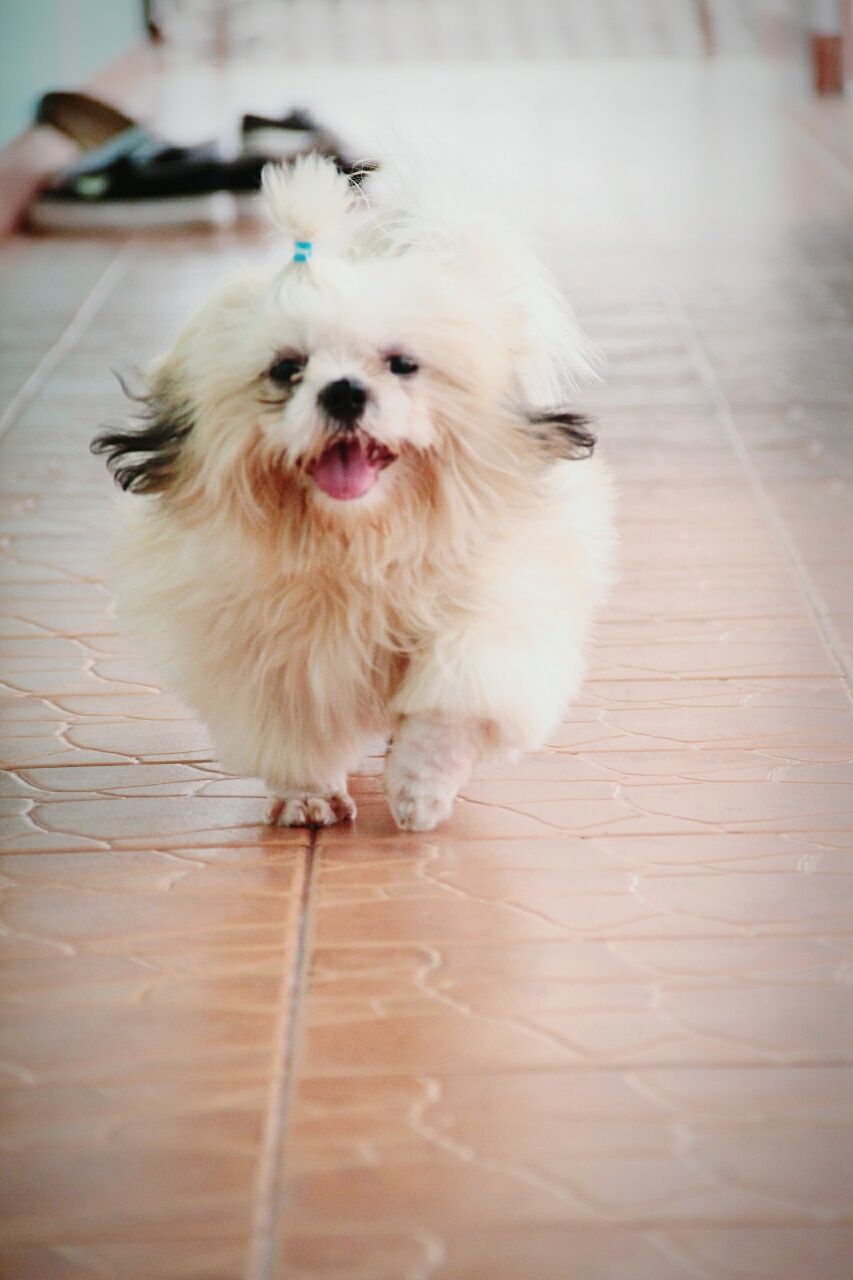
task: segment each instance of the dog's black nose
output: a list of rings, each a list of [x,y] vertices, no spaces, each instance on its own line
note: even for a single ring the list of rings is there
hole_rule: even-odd
[[[367,390],[359,381],[347,378],[342,378],[326,385],[319,395],[319,401],[323,409],[332,419],[342,422],[354,422],[362,415],[368,398]]]

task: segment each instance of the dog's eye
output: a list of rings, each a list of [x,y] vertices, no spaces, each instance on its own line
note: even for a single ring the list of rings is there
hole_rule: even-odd
[[[389,369],[394,375],[403,376],[414,374],[419,367],[416,361],[405,355],[397,353],[389,356],[387,359]]]
[[[268,370],[268,375],[271,380],[280,385],[286,386],[298,381],[303,372],[305,361],[298,357],[287,356],[277,359]]]

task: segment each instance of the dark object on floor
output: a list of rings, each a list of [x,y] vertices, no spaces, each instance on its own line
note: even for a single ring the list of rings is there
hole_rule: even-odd
[[[241,151],[244,156],[260,156],[266,161],[291,159],[303,154],[316,153],[332,158],[340,171],[346,174],[356,185],[360,185],[364,178],[379,167],[376,161],[356,160],[339,136],[317,120],[306,108],[294,108],[285,115],[275,118],[249,113],[243,115],[240,128]]]
[[[43,95],[36,108],[35,123],[50,126],[67,136],[83,151],[97,148],[127,130],[136,127],[136,121],[111,105],[84,93],[69,91],[54,91]]]
[[[279,118],[275,118],[249,113],[243,115],[240,128],[241,145],[245,152],[271,156],[296,154],[307,149],[321,150],[326,154],[334,154],[341,148],[338,140],[331,132],[317,122],[310,113],[301,108],[296,108]]]
[[[269,160],[288,161],[299,155],[315,152],[331,157],[356,185],[377,166],[371,162],[359,164],[346,153],[339,139],[304,110],[294,110],[278,119],[246,114],[241,123],[241,153],[226,157],[215,142],[179,147],[163,139],[108,104],[83,93],[57,92],[44,95],[37,109],[37,122],[55,127],[78,144],[84,155],[39,192],[28,210],[28,223],[37,229],[63,231],[125,231],[180,226],[207,226],[231,222],[240,213],[252,213],[256,207],[262,169]]]
[[[30,225],[46,230],[125,230],[181,225],[205,225],[229,221],[233,215],[228,192],[253,190],[259,184],[262,161],[252,158],[224,161],[215,146],[176,147],[153,136],[140,126],[123,131],[116,138],[89,152],[40,192],[27,213]]]

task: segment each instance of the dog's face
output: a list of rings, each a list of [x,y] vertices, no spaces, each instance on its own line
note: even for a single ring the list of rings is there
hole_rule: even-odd
[[[117,480],[125,487],[144,492],[162,491],[190,476],[218,499],[237,481],[245,488],[246,465],[267,499],[276,486],[299,490],[306,501],[350,521],[390,500],[405,502],[405,490],[456,436],[470,430],[473,412],[481,414],[507,396],[512,363],[494,325],[484,324],[480,308],[455,283],[436,278],[427,261],[411,258],[324,263],[321,279],[277,272],[270,278],[251,274],[224,287],[201,308],[157,373],[149,426],[141,432],[103,435],[97,448],[112,455]]]
[[[537,369],[550,367],[564,328],[547,289],[511,252],[486,251],[477,236],[464,254],[427,234],[421,243],[351,242],[349,252],[245,274],[218,290],[190,322],[156,373],[143,428],[102,434],[96,442],[122,487],[206,506],[208,517],[238,508],[256,524],[296,503],[300,512],[322,514],[324,527],[372,517],[385,506],[405,515],[407,499],[433,502],[436,486],[455,484],[459,492],[548,457],[580,456],[592,445],[573,415],[536,415]],[[296,207],[305,196],[347,199],[334,185],[341,177],[314,165],[287,179],[283,198]]]
[[[274,465],[283,465],[311,500],[328,508],[348,504],[347,518],[378,505],[400,491],[427,457],[440,451],[455,423],[455,409],[489,382],[494,355],[474,315],[467,315],[457,292],[429,279],[422,262],[373,261],[339,264],[324,272],[321,289],[297,278],[277,286],[265,300],[253,359],[255,379],[246,389],[245,412],[264,442],[263,455]],[[493,384],[490,394],[500,395],[502,388]],[[460,349],[460,321],[466,335]]]

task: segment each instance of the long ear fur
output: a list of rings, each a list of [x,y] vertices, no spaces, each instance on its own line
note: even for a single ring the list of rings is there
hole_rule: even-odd
[[[534,433],[543,446],[548,457],[556,460],[560,459],[581,460],[591,456],[597,442],[596,436],[592,430],[590,420],[585,415],[570,411],[560,411],[543,414],[530,414],[529,421]]]
[[[127,396],[143,406],[135,423],[122,430],[104,429],[94,439],[90,447],[93,454],[106,456],[108,468],[117,484],[125,491],[144,494],[160,493],[169,488],[177,476],[183,445],[194,425],[192,406],[176,395],[169,379],[161,374],[149,394],[136,395],[119,379]]]

